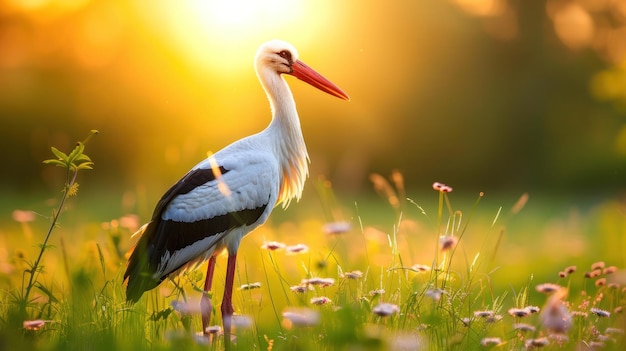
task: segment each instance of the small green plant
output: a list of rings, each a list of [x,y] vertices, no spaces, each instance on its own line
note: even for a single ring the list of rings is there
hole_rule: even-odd
[[[38,282],[37,278],[42,270],[41,261],[44,253],[48,247],[48,242],[55,227],[68,197],[76,195],[78,190],[78,185],[77,178],[79,171],[92,169],[94,164],[89,157],[84,152],[86,142],[99,131],[93,129],[82,142],[78,142],[73,150],[68,155],[54,147],[50,147],[52,152],[56,158],[44,160],[43,163],[58,166],[62,168],[66,171],[65,183],[63,187],[63,193],[57,207],[53,212],[51,218],[51,223],[40,249],[37,257],[33,263],[28,263],[28,268],[25,272],[28,276],[28,282],[22,290],[22,294],[20,300],[20,306],[23,317],[26,317],[26,308],[32,301],[29,300],[30,294],[34,286],[47,293],[47,289]]]

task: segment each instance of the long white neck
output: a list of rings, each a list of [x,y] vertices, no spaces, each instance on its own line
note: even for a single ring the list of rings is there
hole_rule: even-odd
[[[308,173],[308,166],[309,158],[304,140],[294,99],[287,83],[281,75],[270,69],[265,69],[257,72],[260,81],[266,92],[270,103],[272,114],[272,120],[270,124],[264,131],[270,138],[281,167],[281,178],[278,202],[287,207],[291,199],[295,198],[299,201]]]

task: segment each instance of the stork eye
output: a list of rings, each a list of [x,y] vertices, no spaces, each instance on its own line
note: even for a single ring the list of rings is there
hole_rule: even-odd
[[[291,52],[287,51],[288,50],[283,50],[278,53],[278,55],[285,59],[289,62],[291,63],[292,61],[292,56]]]

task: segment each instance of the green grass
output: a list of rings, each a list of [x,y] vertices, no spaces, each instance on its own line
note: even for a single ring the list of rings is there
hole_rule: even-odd
[[[606,328],[624,329],[624,316],[618,311],[625,305],[624,278],[619,272],[586,279],[585,274],[597,260],[623,269],[626,228],[622,203],[608,200],[582,212],[574,210],[546,218],[541,216],[542,207],[532,199],[521,211],[512,210],[514,203],[497,204],[497,200],[477,196],[456,206],[455,196],[467,197],[460,188],[449,194],[428,189],[418,200],[405,201],[401,184],[378,179],[377,188],[384,196],[374,200],[340,203],[326,183],[315,184],[321,206],[312,201],[295,204],[286,214],[277,208],[275,218],[242,241],[235,285],[254,284],[254,289],[236,289],[234,296],[235,313],[248,317],[249,325],[236,329],[236,350],[479,350],[483,349],[524,350],[531,339],[548,340],[546,349],[577,350],[596,342],[604,342],[604,349],[623,349],[623,335]],[[200,330],[199,301],[205,266],[184,274],[146,294],[137,305],[127,306],[121,279],[125,266],[125,254],[132,244],[130,236],[139,223],[132,215],[102,223],[80,219],[98,217],[89,211],[102,205],[95,196],[70,198],[45,254],[28,302],[20,300],[30,275],[26,272],[38,254],[49,223],[45,216],[36,216],[35,222],[9,222],[0,227],[0,294],[0,349],[65,350],[221,350],[224,342],[218,334],[209,340],[196,335]],[[571,326],[557,339],[545,323],[549,310],[557,314],[565,309],[572,318]],[[295,254],[262,248],[265,241],[308,245],[308,252]],[[215,277],[214,305],[220,306],[226,259],[219,257]],[[352,225],[349,231],[329,236],[321,229],[326,222],[347,221]],[[333,285],[309,285],[299,294],[290,289],[311,278],[332,278]],[[535,287],[544,283],[557,283],[565,289],[551,296],[538,292]],[[508,310],[536,305],[542,310],[525,317],[511,317]],[[440,248],[440,236],[453,237],[456,244],[446,251]],[[524,322],[536,329],[525,333],[513,329],[513,324]],[[24,321],[46,320],[40,328],[24,327]],[[391,308],[388,317],[375,313],[383,302]],[[190,311],[182,313],[172,308],[172,301],[178,301]],[[303,321],[289,321],[283,313],[302,314]],[[573,264],[577,271],[560,278],[558,273]],[[610,317],[598,317],[592,308],[611,312]],[[499,338],[496,346],[482,346],[488,338]],[[212,319],[213,324],[222,324],[218,307]],[[327,297],[325,304],[315,305],[311,299]],[[433,269],[420,272],[417,265]]]

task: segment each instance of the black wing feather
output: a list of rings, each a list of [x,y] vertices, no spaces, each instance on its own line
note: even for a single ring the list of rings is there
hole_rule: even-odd
[[[157,204],[153,213],[152,220],[156,218],[161,218],[163,212],[174,198],[179,195],[186,194],[190,192],[197,187],[207,183],[216,179],[216,174],[221,175],[226,174],[229,170],[220,165],[219,169],[219,173],[215,172],[212,168],[204,169],[199,168],[190,171],[164,194]]]
[[[168,248],[175,247],[181,248],[198,240],[198,235],[204,234],[204,237],[221,232],[215,229],[229,227],[224,218],[214,217],[216,222],[211,222],[212,219],[192,223],[188,223],[162,220],[162,214],[170,203],[176,196],[188,193],[197,187],[216,179],[216,174],[226,174],[229,170],[220,165],[219,173],[211,169],[194,169],[189,172],[168,190],[158,202],[152,215],[152,219],[147,225],[131,255],[124,276],[124,280],[128,279],[127,292],[127,300],[136,302],[144,292],[157,286],[165,277],[155,280],[153,277],[162,256]],[[194,232],[197,235],[189,235]]]

